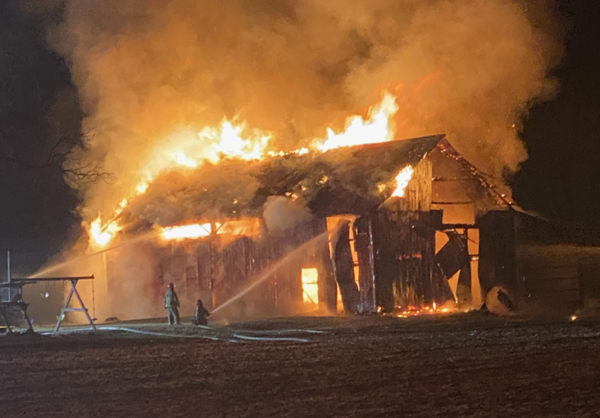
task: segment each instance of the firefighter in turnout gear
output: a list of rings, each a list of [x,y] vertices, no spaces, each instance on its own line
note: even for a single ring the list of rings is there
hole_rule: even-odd
[[[194,314],[194,318],[191,322],[195,325],[207,325],[207,317],[211,315],[210,314],[204,307],[202,301],[198,298]]]
[[[167,291],[164,296],[164,306],[167,312],[169,326],[175,324],[179,325],[180,321],[178,309],[180,306],[178,298],[176,292],[175,292],[173,283],[169,283]]]

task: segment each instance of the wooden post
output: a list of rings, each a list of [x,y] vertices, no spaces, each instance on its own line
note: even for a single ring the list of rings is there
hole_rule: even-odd
[[[7,250],[7,283],[11,283],[11,267],[10,250]],[[12,301],[12,296],[11,287],[8,287],[8,292],[7,290],[8,296],[7,301]]]
[[[11,281],[11,263],[10,254],[10,250],[7,250],[7,283],[10,283]]]
[[[375,298],[374,265],[373,256],[374,258],[372,231],[372,223],[371,216],[367,215],[357,219],[354,224],[354,246],[358,256],[359,274],[360,313],[375,313],[377,309]]]
[[[68,312],[82,312],[84,313],[93,329],[96,330],[96,327],[93,321],[89,315],[88,311],[83,302],[79,294],[76,289],[76,287],[78,280],[76,279],[69,280],[71,288],[67,297],[64,305],[58,318],[57,323],[55,327],[54,332],[58,332],[59,329],[64,318],[64,314]],[[80,305],[80,308],[69,308],[68,306],[73,295],[78,301]]]
[[[318,272],[319,307],[332,312],[336,312],[337,296],[337,286],[336,284],[332,261],[332,255],[329,248],[329,240],[323,240],[323,243],[319,245],[318,250],[319,267]]]
[[[369,238],[369,264],[371,276],[372,288],[372,298],[371,302],[373,311],[373,313],[377,313],[377,300],[376,296],[377,288],[376,284],[375,265],[374,243],[373,234],[373,221],[372,216],[369,216],[368,232]]]

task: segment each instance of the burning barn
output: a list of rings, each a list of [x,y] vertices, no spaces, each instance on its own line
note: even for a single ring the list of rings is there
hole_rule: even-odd
[[[458,154],[442,135],[427,137],[337,149],[322,153],[293,153],[239,166],[236,161],[204,166],[191,176],[180,177],[173,173],[154,182],[149,190],[122,214],[128,226],[119,233],[122,242],[134,242],[107,253],[105,258],[106,284],[113,316],[128,317],[160,312],[162,294],[168,283],[173,282],[189,311],[198,297],[214,309],[242,292],[244,296],[231,303],[230,315],[236,316],[343,310],[354,313],[430,308],[451,301],[467,306],[481,304],[481,295],[497,283],[487,280],[482,290],[479,284],[479,227],[476,220],[490,211],[508,211],[511,206],[510,198]]]
[[[600,305],[600,289],[596,275],[600,265],[599,243],[580,231],[563,228],[523,211],[511,201],[510,191],[464,159],[442,135],[338,148],[323,152],[295,152],[252,161],[233,159],[204,164],[188,173],[170,172],[156,178],[147,188],[118,212],[121,225],[94,263],[95,283],[88,291],[100,320],[109,317],[128,319],[163,315],[162,296],[169,282],[176,285],[184,314],[192,311],[196,300],[201,298],[210,310],[218,308],[231,318],[295,314],[305,312],[344,312],[357,313],[393,312],[404,317],[426,311],[447,311],[447,307],[480,308],[489,294],[507,310],[524,301],[547,312],[572,312],[579,307]],[[95,235],[92,224],[92,237],[102,243],[108,231]]]

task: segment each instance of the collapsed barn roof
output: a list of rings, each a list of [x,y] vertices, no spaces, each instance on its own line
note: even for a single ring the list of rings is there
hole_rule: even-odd
[[[170,173],[162,176],[153,183],[146,193],[133,201],[128,211],[123,213],[127,224],[132,225],[141,223],[165,226],[195,220],[217,221],[223,219],[262,215],[262,207],[270,196],[286,196],[300,203],[317,216],[330,216],[340,214],[358,214],[367,212],[377,207],[390,196],[395,187],[395,177],[406,165],[416,165],[438,146],[443,146],[452,158],[460,157],[445,139],[444,134],[424,137],[351,147],[340,148],[323,153],[291,154],[254,161],[226,160],[216,165],[206,164],[191,173]],[[473,168],[470,173],[476,177],[480,174]]]

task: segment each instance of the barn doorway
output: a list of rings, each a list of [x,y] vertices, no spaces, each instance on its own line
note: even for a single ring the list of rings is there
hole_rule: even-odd
[[[318,297],[318,270],[315,268],[309,268],[305,269],[302,269],[302,283],[303,299],[304,305],[316,308],[319,302]]]

